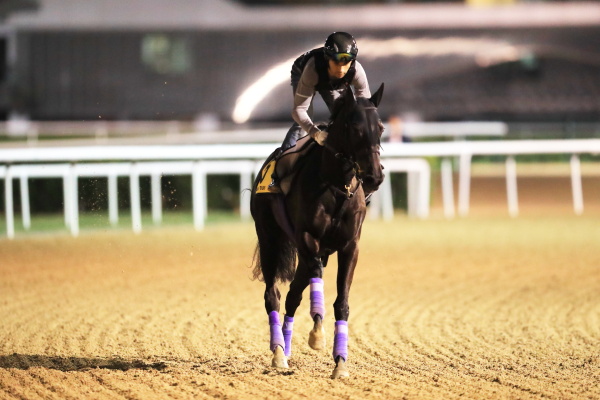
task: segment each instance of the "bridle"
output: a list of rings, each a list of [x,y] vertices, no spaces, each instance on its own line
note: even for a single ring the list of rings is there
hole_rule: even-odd
[[[332,154],[341,164],[344,177],[344,191],[331,184],[330,187],[334,192],[342,194],[348,199],[352,198],[363,182],[363,178],[360,166],[357,161],[357,155],[364,153],[375,153],[380,154],[379,143],[377,145],[370,148],[361,149],[357,151],[346,151],[347,149],[342,150],[335,148],[326,142],[324,148]],[[349,132],[348,123],[346,120],[343,127],[344,132]],[[352,192],[352,181],[355,177],[358,183]],[[365,110],[376,110],[377,108],[373,106],[362,107]],[[334,121],[333,120],[328,123],[327,130],[330,132],[329,128],[333,125]]]

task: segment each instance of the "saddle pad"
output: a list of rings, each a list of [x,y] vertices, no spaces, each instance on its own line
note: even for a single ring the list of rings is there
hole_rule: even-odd
[[[306,155],[311,148],[317,144],[307,135],[297,141],[296,145],[285,151],[277,160],[276,171],[281,180],[283,181],[295,171],[295,168],[299,159]],[[282,187],[284,193],[288,193],[286,189]]]
[[[309,151],[316,143],[307,135],[297,141],[297,144],[266,164],[260,171],[260,178],[256,190],[256,194],[268,194],[279,193],[288,194],[297,161]],[[278,185],[270,186],[275,167],[279,180]]]
[[[274,187],[270,187],[272,180],[272,175],[275,168],[276,160],[272,160],[264,166],[260,172],[261,179],[258,183],[256,191],[257,194],[272,193],[279,193],[280,189],[276,186]]]

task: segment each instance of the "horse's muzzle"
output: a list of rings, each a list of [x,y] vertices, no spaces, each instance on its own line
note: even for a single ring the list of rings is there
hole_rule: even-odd
[[[384,177],[383,171],[378,174],[369,174],[362,177],[362,182],[363,188],[366,193],[371,193],[377,190],[383,181]]]

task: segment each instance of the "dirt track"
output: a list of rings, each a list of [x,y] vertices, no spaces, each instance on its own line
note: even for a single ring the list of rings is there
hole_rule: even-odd
[[[0,399],[152,399],[219,398],[242,399],[278,398],[345,399],[377,398],[438,399],[462,398],[559,399],[600,399],[600,215],[539,218],[474,217],[470,219],[415,221],[399,218],[393,223],[367,222],[363,236],[362,253],[351,296],[349,380],[333,381],[329,378],[333,366],[329,351],[316,353],[306,344],[310,323],[307,301],[301,305],[296,319],[293,357],[288,371],[269,369],[268,326],[262,299],[263,284],[249,279],[254,239],[252,224],[213,227],[200,234],[187,228],[155,230],[136,236],[128,232],[88,233],[77,239],[44,236],[0,242]],[[334,303],[335,258],[325,273],[326,305]],[[333,331],[332,311],[326,318],[329,344]]]

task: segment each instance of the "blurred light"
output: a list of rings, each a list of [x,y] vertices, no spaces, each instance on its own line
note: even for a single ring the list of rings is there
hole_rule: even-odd
[[[503,48],[489,49],[488,51],[480,53],[475,55],[475,59],[476,63],[479,67],[486,68],[495,65],[507,62],[511,62],[519,60],[523,51],[523,50],[513,46],[508,46]]]
[[[418,57],[434,57],[454,55],[463,56],[474,56],[484,54],[491,52],[504,51],[511,49],[516,49],[514,45],[508,42],[486,38],[466,38],[458,37],[436,38],[421,38],[413,39],[399,37],[385,40],[369,39],[361,39],[359,42],[359,56],[371,59],[383,58],[393,56]]]
[[[474,62],[482,68],[502,62],[519,59],[523,50],[509,42],[487,38],[463,38],[459,37],[437,38],[422,38],[412,39],[401,37],[395,38],[382,40],[366,38],[357,40],[359,47],[359,57],[367,59],[389,58],[393,56],[416,57],[435,57],[455,55],[474,58]],[[290,68],[296,57],[294,57],[272,67],[261,77],[244,91],[237,99],[231,120],[239,124],[247,122],[256,106],[278,85],[289,80],[290,76]]]
[[[290,70],[292,63],[296,60],[293,58],[274,66],[270,69],[259,79],[249,87],[238,97],[232,116],[233,122],[240,124],[245,122],[249,119],[252,112],[259,102],[263,100],[275,87],[284,82],[289,78]]]

